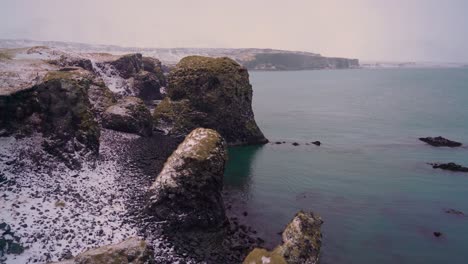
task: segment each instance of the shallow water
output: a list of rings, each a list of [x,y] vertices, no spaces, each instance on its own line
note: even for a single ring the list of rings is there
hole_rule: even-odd
[[[468,263],[468,218],[444,213],[444,209],[453,208],[468,213],[468,174],[447,172],[433,169],[426,162],[456,162],[468,166],[468,148],[434,148],[419,141],[418,137],[439,135],[468,144],[468,69],[392,69],[388,70],[349,70],[282,72],[251,72],[251,80],[254,90],[254,110],[257,122],[265,134],[272,142],[286,140],[288,144],[270,144],[260,147],[239,147],[230,149],[230,160],[226,171],[225,186],[245,201],[245,209],[248,213],[247,220],[267,241],[266,246],[272,247],[280,241],[279,233],[298,209],[312,210],[324,218],[323,232],[322,263]],[[320,147],[304,144],[318,139],[324,144]],[[435,230],[444,234],[439,239],[433,236]],[[291,142],[298,142],[301,146],[293,147]]]

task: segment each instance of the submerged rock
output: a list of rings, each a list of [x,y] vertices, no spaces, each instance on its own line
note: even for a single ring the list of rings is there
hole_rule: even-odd
[[[458,147],[462,146],[462,143],[454,141],[439,136],[437,137],[432,137],[420,138],[418,139],[424,142],[433,146],[440,147]]]
[[[118,103],[107,108],[103,115],[103,125],[104,127],[118,131],[138,134],[144,136],[150,136],[152,133],[152,118],[151,114],[149,110],[141,99],[134,97],[126,97],[118,102]]]
[[[464,216],[464,213],[461,211],[454,209],[451,208],[444,211],[446,212],[444,213],[456,215],[459,216]]]
[[[310,212],[299,211],[283,232],[282,237],[283,243],[271,252],[261,249],[255,249],[248,255],[244,261],[244,264],[259,263],[269,263],[308,264],[316,264],[319,260],[320,251],[322,240],[322,235],[320,229],[323,222],[321,218]]]
[[[268,142],[256,124],[252,108],[252,87],[249,82],[249,76],[247,70],[234,61],[228,58],[212,58],[197,56],[190,56],[181,60],[168,76],[167,98],[156,107],[154,116],[158,126],[166,128],[170,134],[185,135],[197,127],[204,127],[214,129],[224,137],[229,145],[258,144]]]
[[[159,175],[150,189],[150,197],[146,209],[147,213],[153,216],[159,221],[166,221],[168,226],[185,229],[199,228],[204,229],[217,229],[227,222],[222,195],[224,169],[227,158],[227,150],[225,141],[215,130],[199,128],[191,132],[168,159]]]
[[[468,172],[468,167],[465,167],[455,163],[451,162],[452,163],[444,163],[440,164],[436,163],[430,163],[431,166],[435,169],[439,169],[452,171],[457,172]]]
[[[111,263],[118,264],[150,264],[155,263],[153,255],[153,251],[144,240],[135,237],[126,240],[118,244],[105,246],[89,250],[79,254],[75,258],[55,263],[58,264],[107,264]]]

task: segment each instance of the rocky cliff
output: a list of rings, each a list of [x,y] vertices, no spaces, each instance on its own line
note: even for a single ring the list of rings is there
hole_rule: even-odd
[[[167,97],[157,107],[153,113],[158,126],[171,134],[184,135],[198,127],[210,128],[216,130],[225,138],[229,145],[257,144],[266,143],[267,140],[256,124],[252,108],[253,91],[249,81],[249,76],[247,70],[234,61],[228,58],[212,58],[196,56],[183,58],[170,73],[168,79]]]

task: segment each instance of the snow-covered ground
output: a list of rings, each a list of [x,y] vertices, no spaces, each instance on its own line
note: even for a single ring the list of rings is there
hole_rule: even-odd
[[[0,258],[0,262],[21,264],[28,263],[54,261],[66,255],[76,255],[84,250],[98,246],[119,242],[126,238],[137,235],[137,230],[127,222],[126,191],[119,183],[118,161],[112,157],[117,157],[106,140],[101,146],[100,158],[95,165],[88,162],[81,171],[72,171],[60,165],[51,169],[45,161],[38,164],[32,160],[35,155],[47,155],[39,149],[41,138],[40,134],[32,137],[18,140],[11,137],[0,137],[0,170],[8,180],[0,185],[0,223],[5,223],[9,225],[16,236],[20,237],[20,241],[25,250],[23,254],[18,255],[8,254],[5,259]],[[136,137],[133,135],[121,134],[122,137]]]

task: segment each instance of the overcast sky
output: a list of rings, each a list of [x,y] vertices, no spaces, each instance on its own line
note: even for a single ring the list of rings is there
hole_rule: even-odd
[[[0,39],[23,38],[38,40],[54,40],[142,47],[215,47],[238,48],[248,47],[273,48],[316,52],[328,56],[340,56],[358,58],[362,60],[468,62],[468,0],[262,0],[77,0],[0,0]]]

